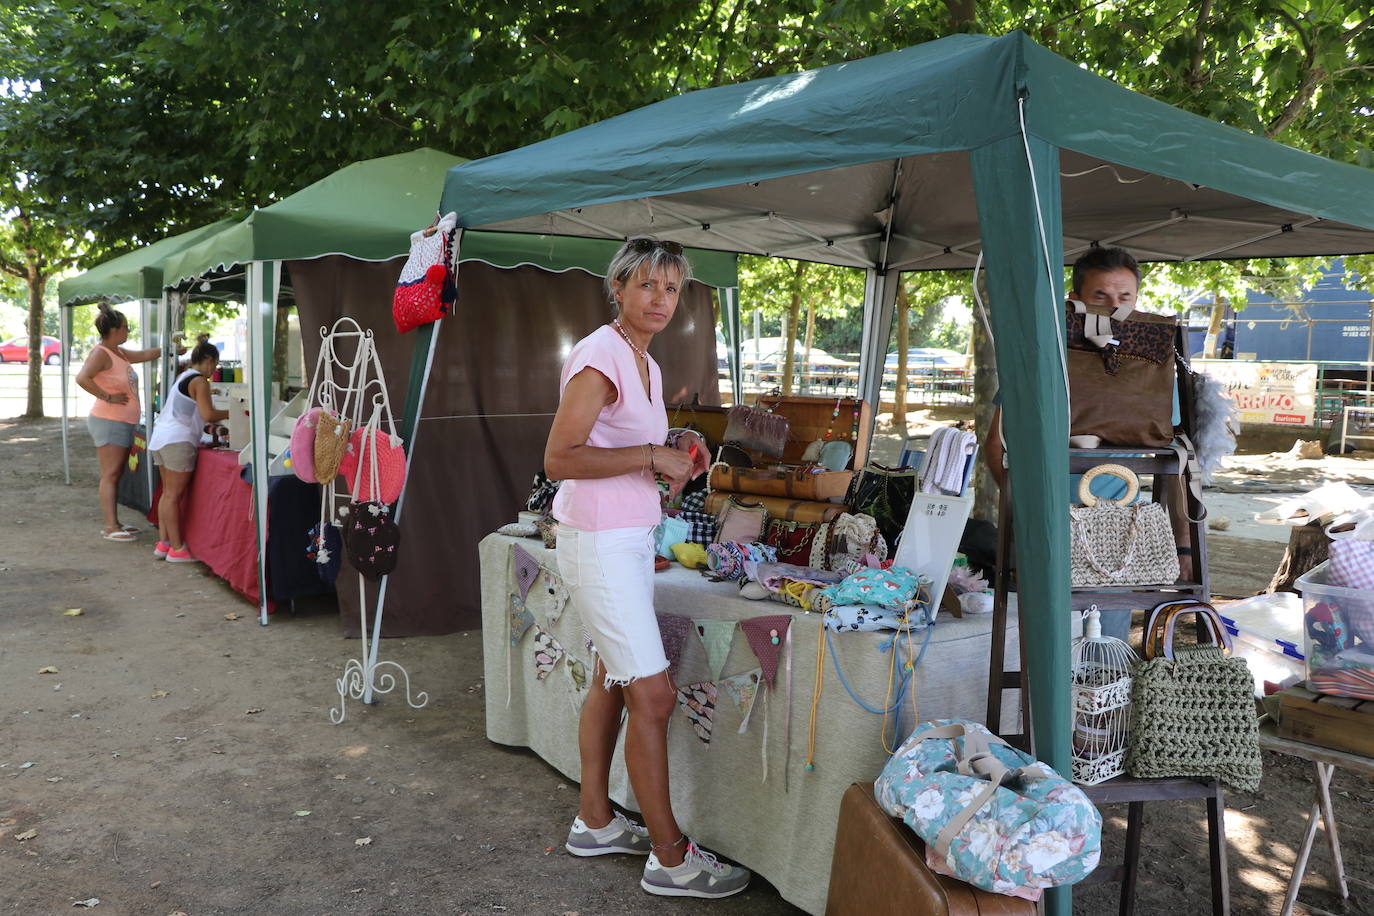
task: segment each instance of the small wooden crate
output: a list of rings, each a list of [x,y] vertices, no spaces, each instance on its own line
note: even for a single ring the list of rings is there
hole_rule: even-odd
[[[1279,736],[1307,743],[1374,757],[1374,702],[1317,693],[1306,688],[1304,683],[1283,690],[1280,695]]]
[[[834,416],[837,402],[835,398],[767,395],[758,398],[758,406],[786,416],[789,422],[788,438],[782,458],[784,464],[799,464],[803,453],[811,442],[824,438],[829,431],[831,440],[852,441],[854,454],[849,468],[861,470],[866,462],[868,446],[873,426],[873,418],[871,406],[862,399],[844,397],[839,399],[839,417]],[[857,402],[860,410],[857,439],[854,435],[853,410]]]

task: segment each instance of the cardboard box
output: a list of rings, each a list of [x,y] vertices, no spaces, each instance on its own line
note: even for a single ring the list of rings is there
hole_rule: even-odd
[[[1308,689],[1303,685],[1297,685],[1280,692],[1279,721],[1278,734],[1282,737],[1320,746],[1374,757],[1374,702],[1317,693]]]

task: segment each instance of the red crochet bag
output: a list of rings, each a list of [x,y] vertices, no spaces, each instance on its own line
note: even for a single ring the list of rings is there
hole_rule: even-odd
[[[399,333],[405,333],[421,325],[433,322],[447,315],[457,298],[455,276],[456,262],[453,256],[453,244],[457,218],[456,213],[449,213],[430,227],[412,234],[410,253],[400,275],[393,297],[393,317]]]

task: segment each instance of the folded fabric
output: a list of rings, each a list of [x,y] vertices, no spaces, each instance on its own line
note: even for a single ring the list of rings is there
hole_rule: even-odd
[[[773,591],[777,591],[782,588],[784,580],[791,580],[824,587],[838,583],[844,579],[842,575],[834,572],[786,563],[777,563],[761,562],[756,567],[756,581]]]
[[[706,568],[708,561],[707,548],[700,543],[690,542],[672,544],[671,549],[674,557],[682,566],[689,568]]]
[[[923,629],[933,623],[929,605],[913,601],[898,610],[877,605],[835,605],[821,599],[816,602],[815,609],[823,612],[823,624],[825,628],[834,632],[869,632],[883,630]]]
[[[932,580],[925,576],[919,576],[905,567],[894,566],[888,569],[862,569],[849,576],[837,585],[824,589],[823,593],[837,606],[874,604],[891,609],[899,609],[919,594],[923,588],[927,593]]]

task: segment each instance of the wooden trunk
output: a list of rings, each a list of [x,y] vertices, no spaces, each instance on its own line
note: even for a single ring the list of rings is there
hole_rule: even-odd
[[[761,468],[734,468],[718,465],[711,470],[709,485],[712,491],[727,491],[745,494],[815,501],[842,500],[852,481],[855,472],[849,470],[811,472],[799,468],[783,469]]]
[[[1362,701],[1357,699],[1320,694],[1307,689],[1304,684],[1285,689],[1280,695],[1279,736],[1307,743],[1374,757],[1374,701]]]
[[[769,517],[802,522],[814,522],[831,521],[848,511],[848,506],[835,503],[801,500],[714,491],[707,496],[705,507],[707,512],[718,516],[728,499],[732,499],[744,506],[763,506]]]
[[[837,402],[835,398],[767,395],[758,398],[758,406],[781,414],[789,420],[788,438],[782,458],[784,464],[798,465],[808,445],[817,440],[824,440],[829,432],[829,439],[852,442],[854,452],[849,468],[860,469],[865,465],[873,422],[872,409],[865,400],[845,397],[838,399],[838,413],[836,417]],[[856,403],[859,409],[857,436],[855,435],[853,414]]]

